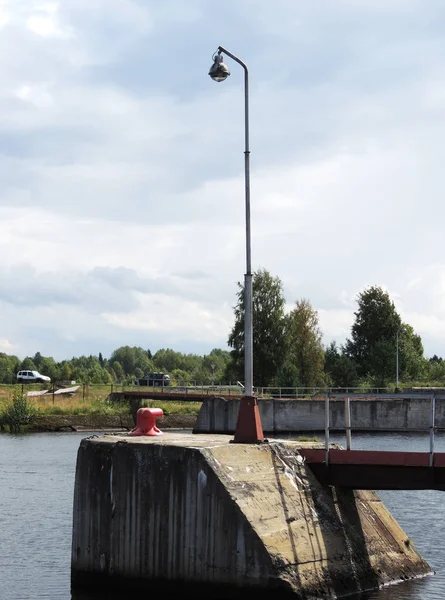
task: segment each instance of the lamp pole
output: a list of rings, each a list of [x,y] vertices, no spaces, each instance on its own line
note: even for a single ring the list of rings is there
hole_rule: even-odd
[[[398,393],[399,389],[399,332],[403,332],[406,330],[402,327],[398,327],[396,333],[396,390]]]
[[[264,440],[257,402],[253,394],[253,316],[251,256],[250,195],[250,154],[249,131],[249,98],[248,69],[246,63],[220,45],[213,57],[214,62],[209,71],[209,75],[214,81],[222,82],[230,75],[230,71],[223,61],[222,52],[242,66],[244,73],[245,136],[244,164],[245,168],[245,218],[246,240],[246,272],[244,276],[244,311],[245,315],[244,332],[244,396],[241,401],[236,432],[234,441],[247,442]]]

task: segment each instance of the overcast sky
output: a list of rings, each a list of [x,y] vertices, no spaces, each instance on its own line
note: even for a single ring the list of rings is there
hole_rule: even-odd
[[[243,69],[228,57],[224,58],[232,74],[225,83],[214,83],[207,74],[218,44],[240,57],[249,67],[250,85],[252,268],[263,268],[282,280],[288,309],[305,297],[318,312],[325,345],[334,340],[340,345],[349,337],[358,295],[368,285],[379,285],[389,292],[401,316],[422,337],[426,356],[445,355],[445,2],[438,0],[241,0],[93,0],[0,0],[0,351],[24,357],[38,351],[57,360],[102,352],[105,358],[122,345],[204,354],[216,347],[226,348],[238,286],[245,273],[244,132]]]

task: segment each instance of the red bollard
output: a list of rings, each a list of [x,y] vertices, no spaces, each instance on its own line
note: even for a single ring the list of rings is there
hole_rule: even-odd
[[[149,436],[164,435],[156,426],[155,418],[163,416],[163,410],[159,408],[140,408],[137,412],[137,423],[135,428],[129,432],[129,435],[137,436],[141,436],[145,435]]]

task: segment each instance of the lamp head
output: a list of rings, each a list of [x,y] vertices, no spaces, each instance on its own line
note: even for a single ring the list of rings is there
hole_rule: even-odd
[[[225,80],[230,74],[230,72],[227,66],[223,61],[223,56],[219,53],[214,56],[214,62],[209,71],[209,75],[213,80],[217,82],[221,82]]]

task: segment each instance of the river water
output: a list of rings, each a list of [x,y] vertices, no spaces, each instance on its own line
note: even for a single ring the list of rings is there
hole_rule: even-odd
[[[90,433],[11,434],[0,434],[0,600],[87,600],[85,596],[70,594],[70,574],[72,507],[76,456],[80,440]],[[445,600],[445,497],[444,492],[424,490],[420,491],[380,491],[379,496],[434,571],[434,575],[414,581],[401,583],[360,597],[369,600]],[[429,451],[429,440],[424,434],[353,434],[352,449]],[[436,436],[436,451],[445,452],[445,434]],[[345,444],[344,436],[334,435],[331,440]],[[88,600],[99,600],[98,595],[92,595]]]

